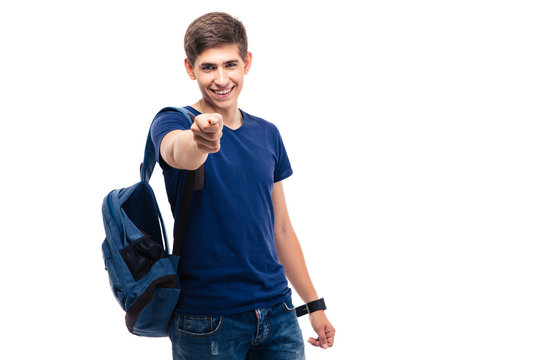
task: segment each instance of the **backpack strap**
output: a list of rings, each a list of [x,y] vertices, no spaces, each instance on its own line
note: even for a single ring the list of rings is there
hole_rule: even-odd
[[[152,175],[156,163],[155,159],[156,159],[155,147],[152,141],[151,134],[151,129],[152,125],[156,119],[161,113],[169,111],[174,111],[182,113],[189,116],[193,122],[194,115],[186,109],[182,108],[172,107],[165,107],[158,112],[155,116],[150,126],[147,138],[143,162],[141,165],[141,181],[145,182],[149,181]]]
[[[181,255],[185,230],[188,224],[189,212],[191,205],[194,190],[202,188],[201,184],[204,180],[204,163],[197,170],[188,172],[186,178],[179,211],[176,217],[174,227],[174,235],[173,254],[179,256]]]
[[[172,254],[180,256],[183,244],[184,233],[187,226],[193,193],[193,191],[202,189],[204,184],[204,163],[199,168],[193,171],[188,171],[185,183],[179,212],[176,216],[174,226],[174,241]],[[149,181],[153,172],[156,162],[155,147],[151,138],[151,131],[149,130],[145,149],[144,160],[141,166],[141,181],[145,182]],[[193,123],[195,116],[185,108],[167,107],[159,111],[155,116],[153,121],[162,113],[168,111],[175,111],[183,113],[189,116]]]

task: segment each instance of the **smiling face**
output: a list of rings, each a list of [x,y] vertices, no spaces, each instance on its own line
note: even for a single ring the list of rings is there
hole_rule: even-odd
[[[186,58],[185,66],[189,76],[193,80],[197,80],[203,99],[205,110],[207,112],[216,112],[225,113],[236,109],[239,95],[243,87],[244,77],[250,70],[252,54],[248,52],[246,58],[242,59],[239,53],[239,49],[238,44],[233,43],[207,49],[197,56],[194,64],[191,64]]]

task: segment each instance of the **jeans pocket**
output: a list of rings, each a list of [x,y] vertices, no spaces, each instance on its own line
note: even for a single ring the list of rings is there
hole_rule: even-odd
[[[291,312],[295,311],[295,308],[292,302],[292,300],[289,296],[289,298],[285,300],[282,304],[283,304],[283,306],[287,312]]]
[[[222,316],[204,316],[184,315],[178,317],[178,331],[183,334],[195,336],[207,336],[212,335],[216,333],[221,329],[222,321]]]

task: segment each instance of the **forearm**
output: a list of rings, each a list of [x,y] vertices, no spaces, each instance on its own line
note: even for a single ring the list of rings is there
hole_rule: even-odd
[[[298,239],[292,228],[288,230],[278,235],[276,233],[276,242],[278,253],[278,257],[280,262],[284,267],[288,279],[295,290],[305,303],[319,299],[310,277],[308,271],[304,256]]]
[[[166,163],[175,168],[179,169],[194,170],[200,167],[206,160],[208,156],[208,153],[202,151],[194,140],[194,136],[192,130],[186,130],[182,131],[175,131],[168,134],[163,139],[161,147],[161,154]]]

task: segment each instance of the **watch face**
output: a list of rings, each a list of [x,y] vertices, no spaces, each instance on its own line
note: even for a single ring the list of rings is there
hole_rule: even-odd
[[[296,308],[296,313],[297,317],[298,317],[320,310],[326,310],[326,306],[324,300],[324,298],[321,298],[321,299],[313,301],[303,305]]]
[[[323,298],[320,299],[307,304],[309,312],[311,313],[312,312],[320,310],[325,310],[326,308],[326,306]]]

